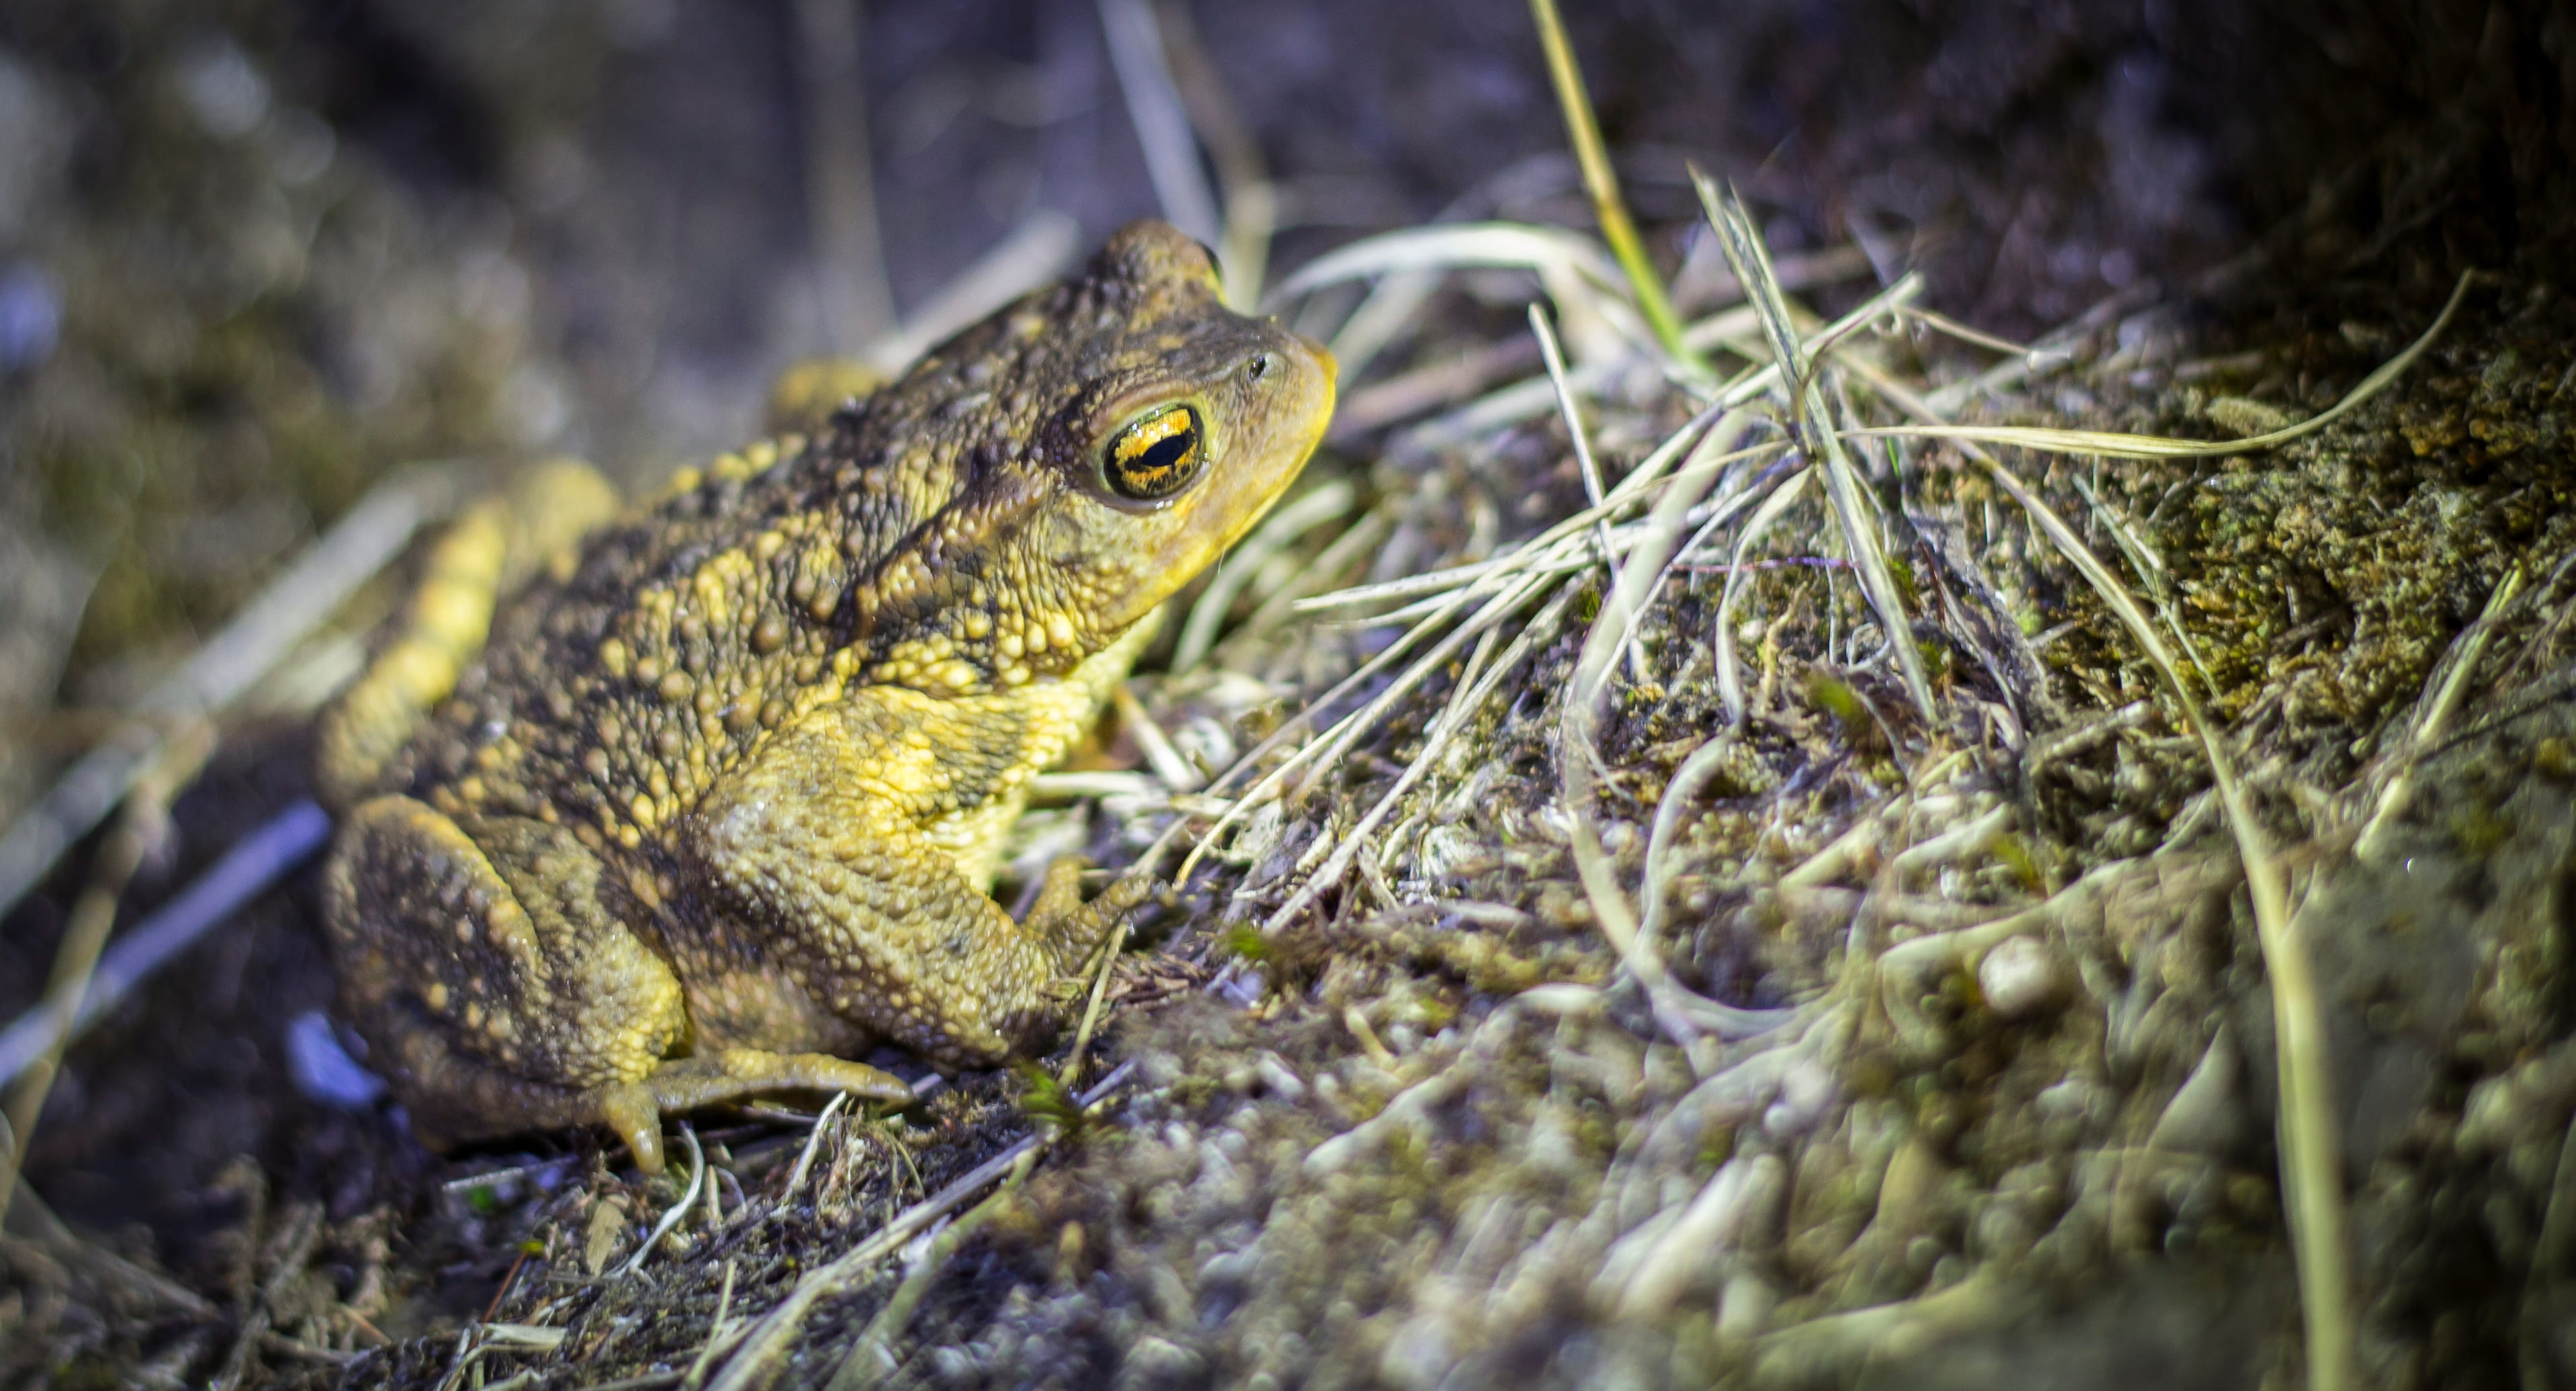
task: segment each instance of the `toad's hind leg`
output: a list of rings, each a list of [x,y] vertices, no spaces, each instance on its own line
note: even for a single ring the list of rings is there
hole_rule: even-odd
[[[574,1124],[607,1123],[648,1171],[661,1168],[660,1114],[766,1091],[846,1089],[871,1098],[909,1099],[908,1088],[874,1069],[829,1058],[738,1050],[665,1061],[688,1042],[688,1020],[678,980],[609,907],[600,861],[561,828],[516,818],[474,818],[465,826],[409,797],[382,797],[359,806],[344,822],[326,877],[327,912],[346,1013],[358,1022],[425,1142],[436,1146]]]

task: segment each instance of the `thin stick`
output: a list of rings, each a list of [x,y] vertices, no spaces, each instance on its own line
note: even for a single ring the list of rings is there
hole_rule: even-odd
[[[706,1376],[722,1345],[735,1285],[736,1261],[729,1257],[724,1264],[718,1305],[705,1340],[682,1382],[691,1391],[703,1385]]]
[[[1116,75],[1165,220],[1203,244],[1215,244],[1222,235],[1221,221],[1199,155],[1189,118],[1166,61],[1159,27],[1146,0],[1098,0],[1098,8]]]
[[[1707,382],[1716,378],[1704,359],[1684,341],[1680,322],[1626,208],[1581,75],[1554,0],[1531,0],[1531,9],[1542,42],[1550,75],[1602,234],[1625,272],[1641,311],[1666,353],[1688,378]]]
[[[689,1121],[681,1121],[680,1128],[692,1160],[692,1177],[682,1197],[666,1211],[633,1255],[614,1272],[613,1278],[624,1279],[638,1271],[653,1249],[684,1220],[697,1203],[706,1180],[708,1165],[702,1148]]]
[[[1094,975],[1084,1014],[1068,1059],[1058,1078],[1059,1085],[1069,1090],[1078,1084],[1088,1045],[1093,1036],[1114,964],[1125,943],[1130,930],[1126,915],[1121,914]]]
[[[117,911],[119,899],[147,853],[166,833],[167,799],[194,774],[214,745],[213,728],[201,719],[163,749],[128,797],[126,808],[92,866],[91,881],[75,905],[55,958],[43,1006],[48,1046],[31,1063],[6,1107],[10,1146],[0,1158],[0,1224],[4,1224],[33,1135]]]
[[[100,744],[65,773],[42,801],[22,815],[0,842],[0,913],[4,913],[49,872],[64,851],[96,827],[157,760],[174,727],[232,704],[403,548],[420,526],[452,509],[455,483],[445,465],[420,465],[406,469],[368,494],[175,673],[153,688],[121,735]]]
[[[70,1045],[162,966],[228,919],[230,914],[298,866],[328,838],[331,821],[318,805],[308,800],[296,803],[229,849],[223,857],[170,902],[115,938],[90,976],[77,1011],[66,1023],[47,1001],[30,1009],[0,1034],[0,1087],[9,1084],[38,1059]]]
[[[1033,1147],[1022,1154],[995,1192],[942,1230],[936,1236],[860,1334],[828,1384],[828,1391],[858,1391],[878,1385],[895,1366],[891,1349],[928,1288],[958,1247],[992,1220],[1005,1207],[1040,1157],[1041,1151]]]
[[[712,1391],[759,1391],[773,1380],[804,1323],[819,1302],[847,1291],[871,1274],[876,1264],[975,1194],[1013,1170],[1024,1155],[1053,1143],[1052,1137],[1029,1135],[890,1221],[874,1235],[826,1265],[806,1272],[783,1300],[762,1317],[732,1355]],[[1079,1100],[1087,1110],[1126,1081],[1136,1068],[1132,1059],[1113,1070]]]
[[[808,1173],[822,1137],[837,1114],[851,1099],[850,1093],[845,1091],[836,1093],[815,1119],[779,1200],[781,1208],[795,1199]]]

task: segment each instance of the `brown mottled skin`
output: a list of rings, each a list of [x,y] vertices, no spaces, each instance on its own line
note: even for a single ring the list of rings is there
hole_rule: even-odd
[[[986,896],[999,845],[1034,776],[1076,741],[1151,630],[1147,615],[1256,522],[1305,462],[1331,412],[1330,355],[1275,326],[1225,311],[1204,250],[1160,223],[1122,230],[1078,278],[1020,301],[933,351],[899,380],[839,411],[811,440],[789,435],[683,474],[661,500],[575,538],[611,505],[592,474],[564,466],[540,474],[521,499],[478,508],[431,554],[428,579],[385,652],[324,721],[318,780],[346,811],[326,875],[327,916],[347,1012],[431,1144],[593,1121],[614,1127],[646,1168],[660,1167],[660,1114],[761,1092],[821,1089],[905,1101],[905,1084],[845,1056],[887,1040],[946,1068],[996,1064],[1033,1038],[1131,897],[1080,902],[1072,863],[1058,863],[1024,923]]]

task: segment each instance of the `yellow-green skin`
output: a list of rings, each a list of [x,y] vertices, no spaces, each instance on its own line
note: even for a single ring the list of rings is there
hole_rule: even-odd
[[[1142,222],[1120,232],[1078,278],[1020,301],[933,351],[898,381],[840,410],[812,440],[788,435],[684,474],[659,502],[578,535],[614,507],[604,486],[578,466],[541,471],[519,497],[477,508],[442,542],[396,638],[323,722],[318,782],[346,810],[326,875],[326,913],[347,1012],[430,1144],[597,1121],[614,1127],[646,1168],[659,1168],[661,1113],[769,1091],[816,1089],[908,1100],[901,1081],[845,1056],[885,1040],[948,1068],[999,1063],[1049,1023],[1072,974],[1133,899],[1081,903],[1070,863],[1057,865],[1028,920],[1016,924],[986,893],[1000,843],[1032,779],[1081,736],[1149,633],[1148,614],[1256,522],[1305,462],[1331,413],[1332,363],[1320,346],[1222,308],[1205,250],[1164,225]],[[1120,497],[1104,474],[1104,450],[1122,426],[1176,401],[1198,410],[1204,464],[1191,487],[1153,504]]]

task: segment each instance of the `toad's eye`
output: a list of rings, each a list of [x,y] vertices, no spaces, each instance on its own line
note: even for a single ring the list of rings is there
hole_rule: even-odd
[[[1203,427],[1197,411],[1189,405],[1174,405],[1155,411],[1127,425],[1107,442],[1103,459],[1104,478],[1112,492],[1135,501],[1160,501],[1178,494],[1196,480],[1205,465]]]

